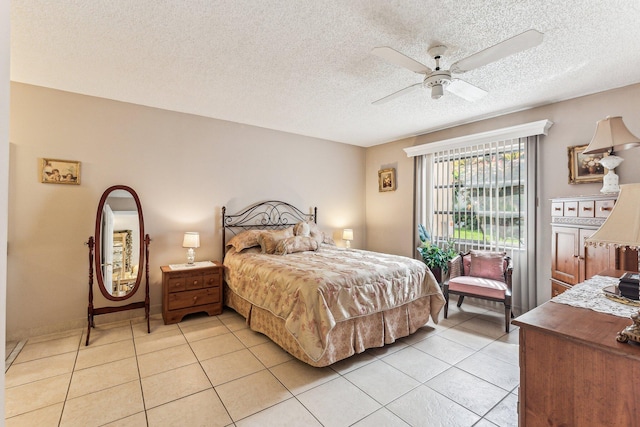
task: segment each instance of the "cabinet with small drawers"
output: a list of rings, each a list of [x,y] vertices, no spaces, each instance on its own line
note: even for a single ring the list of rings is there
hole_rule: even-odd
[[[170,266],[161,266],[163,290],[162,309],[164,324],[170,324],[180,322],[185,315],[204,311],[210,315],[217,315],[222,313],[223,297],[222,293],[223,267],[218,261],[211,263],[203,263],[194,267],[177,268],[175,269]]]
[[[582,282],[606,269],[619,269],[631,271],[638,271],[638,253],[634,250],[628,250],[624,251],[613,247],[608,248],[603,246],[585,246],[585,240],[595,232],[606,219],[613,208],[617,195],[596,195],[552,199],[552,246],[551,250],[552,266],[551,279],[552,297],[558,295],[574,285]]]

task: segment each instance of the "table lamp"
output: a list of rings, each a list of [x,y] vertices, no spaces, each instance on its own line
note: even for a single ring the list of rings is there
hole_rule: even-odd
[[[348,250],[350,247],[350,243],[353,239],[353,230],[351,229],[344,229],[343,232],[342,238],[345,242],[345,245]]]
[[[618,183],[619,179],[614,170],[623,160],[622,158],[614,155],[614,152],[640,146],[640,140],[629,131],[625,125],[621,117],[608,117],[598,121],[594,135],[591,141],[582,154],[610,153],[610,155],[602,158],[599,162],[601,165],[608,169],[608,173],[603,177],[603,186],[600,191],[603,193],[615,193],[619,191],[619,187]]]
[[[195,260],[195,252],[194,248],[198,248],[200,246],[199,233],[197,232],[185,232],[182,246],[184,248],[188,248],[187,255],[187,262],[189,265],[193,265]]]
[[[620,192],[616,202],[611,212],[605,221],[597,231],[590,237],[585,240],[586,245],[636,249],[640,249],[640,183],[638,184],[626,184],[620,186]],[[624,342],[629,340],[640,342],[640,312],[632,316],[634,323],[618,333],[617,341]],[[637,300],[639,292],[636,284],[635,296]]]

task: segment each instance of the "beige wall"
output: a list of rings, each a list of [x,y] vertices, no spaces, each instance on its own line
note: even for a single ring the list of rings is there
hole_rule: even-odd
[[[541,249],[537,262],[538,304],[550,298],[550,260],[551,233],[550,198],[562,196],[598,194],[601,184],[568,185],[567,146],[587,144],[591,139],[597,121],[607,116],[622,116],[630,131],[640,137],[640,84],[609,91],[502,116],[419,136],[410,140],[404,140],[367,149],[366,179],[367,185],[367,235],[370,246],[376,250],[412,254],[412,229],[403,223],[411,221],[411,212],[413,204],[413,191],[401,191],[391,196],[385,193],[377,193],[375,179],[379,167],[386,163],[399,162],[399,176],[406,176],[409,181],[413,174],[413,163],[397,160],[406,155],[402,150],[407,144],[416,145],[546,119],[554,122],[547,137],[542,138],[539,160],[541,177],[539,208],[538,244]],[[626,160],[616,170],[622,183],[640,182],[640,148],[617,153]],[[389,235],[389,230],[395,230],[394,235]],[[387,202],[394,204],[390,208]]]
[[[161,297],[160,265],[185,261],[185,251],[181,246],[183,231],[200,231],[202,245],[197,251],[198,260],[221,258],[220,210],[223,205],[233,212],[259,200],[276,199],[288,201],[306,210],[317,205],[320,227],[338,236],[342,228],[353,227],[355,235],[354,247],[364,247],[365,238],[365,149],[358,147],[244,125],[69,93],[12,82],[11,89],[9,211],[7,303],[7,336],[18,338],[67,328],[85,326],[88,286],[88,252],[84,242],[93,234],[97,204],[103,191],[111,185],[122,184],[132,187],[139,195],[144,213],[146,231],[151,237],[150,256],[152,313],[160,313]],[[40,157],[78,160],[82,162],[80,186],[40,184],[37,178],[37,162]],[[95,303],[101,306],[107,304],[100,296]],[[97,321],[107,320],[108,316],[100,316]],[[129,312],[120,316],[141,314]]]
[[[413,212],[413,159],[407,157],[403,149],[416,144],[414,137],[367,149],[366,201],[367,249],[374,251],[383,252],[413,257],[415,250],[412,246]],[[397,187],[396,191],[379,192],[378,177],[378,170],[395,167]]]

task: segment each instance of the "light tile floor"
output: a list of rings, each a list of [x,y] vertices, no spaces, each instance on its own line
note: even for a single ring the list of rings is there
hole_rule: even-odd
[[[146,334],[146,324],[139,320],[99,325],[91,332],[91,344],[85,348],[85,331],[77,330],[29,339],[26,343],[7,343],[6,400],[6,426],[351,426],[517,426],[518,348],[518,328],[512,326],[511,334],[504,334],[502,313],[469,299],[459,310],[452,301],[449,319],[441,319],[438,325],[427,324],[416,333],[389,346],[370,350],[325,368],[313,368],[294,359],[262,335],[248,330],[242,317],[228,309],[220,316],[195,315],[178,324],[164,325],[160,317],[152,317],[152,334]]]

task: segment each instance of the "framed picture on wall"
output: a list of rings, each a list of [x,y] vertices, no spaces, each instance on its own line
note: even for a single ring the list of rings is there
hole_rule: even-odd
[[[379,170],[378,174],[379,182],[379,192],[392,191],[396,191],[396,183],[395,168],[389,168],[387,169]]]
[[[608,169],[601,165],[600,161],[603,157],[608,156],[608,153],[586,154],[583,153],[587,146],[585,145],[568,147],[569,175],[569,184],[590,183],[601,183],[605,174],[608,173]]]
[[[65,160],[45,158],[41,158],[39,161],[39,179],[41,183],[65,184],[78,185],[80,184],[80,162],[72,160]]]

